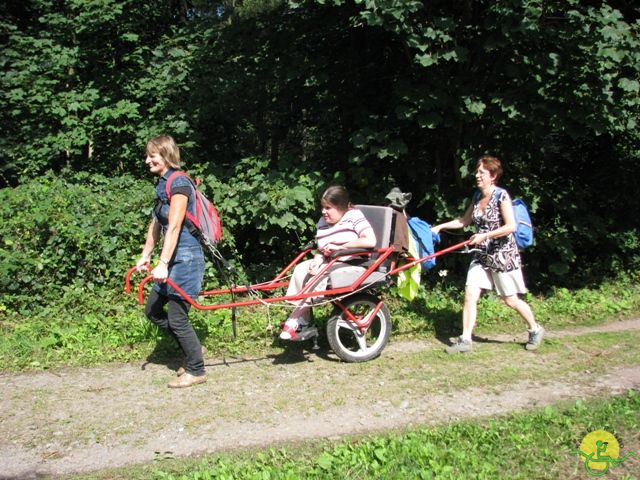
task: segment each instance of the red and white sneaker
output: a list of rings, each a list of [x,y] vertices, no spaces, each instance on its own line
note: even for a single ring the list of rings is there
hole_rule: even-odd
[[[283,340],[296,340],[300,332],[309,327],[308,322],[301,318],[288,318],[281,326],[282,330],[279,337]]]

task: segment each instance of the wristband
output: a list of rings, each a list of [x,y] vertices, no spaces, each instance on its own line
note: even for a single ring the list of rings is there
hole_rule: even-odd
[[[165,261],[164,259],[160,258],[159,261],[164,264],[167,265],[169,264],[169,261]]]

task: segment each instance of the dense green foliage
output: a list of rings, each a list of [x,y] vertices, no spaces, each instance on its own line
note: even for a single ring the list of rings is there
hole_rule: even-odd
[[[410,212],[433,222],[458,215],[471,195],[473,163],[480,153],[494,152],[506,161],[505,186],[530,203],[537,229],[537,245],[525,254],[528,278],[534,290],[590,285],[639,267],[640,235],[636,214],[640,201],[634,190],[639,153],[640,9],[621,1],[583,2],[576,0],[477,1],[323,0],[169,1],[101,0],[9,0],[0,7],[0,89],[5,107],[0,111],[1,245],[2,304],[23,312],[29,296],[41,295],[46,303],[77,287],[110,299],[118,287],[115,272],[123,273],[139,252],[151,188],[141,158],[145,140],[158,132],[174,134],[181,146],[186,168],[204,178],[206,190],[219,204],[225,227],[224,252],[236,260],[245,279],[269,277],[312,234],[317,194],[327,183],[346,183],[357,202],[380,203],[393,185],[415,194]],[[452,255],[441,260],[453,283],[464,271],[465,257]]]
[[[148,184],[128,177],[107,178],[95,175],[76,176],[74,184],[63,176],[44,176],[37,182],[28,183],[15,188],[0,190],[0,206],[2,221],[0,236],[3,240],[0,250],[0,280],[4,300],[12,304],[27,304],[37,299],[43,304],[54,303],[62,297],[65,290],[77,287],[89,292],[100,290],[109,291],[117,288],[134,258],[133,253],[139,250],[149,216],[153,191]]]
[[[537,411],[517,414],[488,421],[456,423],[448,426],[345,441],[319,448],[292,448],[273,449],[240,456],[228,454],[185,462],[165,462],[166,465],[129,469],[121,475],[116,471],[90,478],[153,478],[159,480],[251,479],[322,479],[326,478],[391,479],[457,479],[461,478],[498,479],[588,478],[582,458],[577,454],[584,435],[596,430],[604,430],[614,434],[619,442],[633,438],[640,427],[640,394],[630,390],[626,395],[607,400],[577,401],[574,405],[555,407],[550,406]],[[619,478],[631,479],[637,470],[638,460],[636,456],[609,470]],[[620,454],[636,453],[623,445]]]
[[[74,174],[66,169],[60,176],[48,174],[14,188],[0,190],[0,269],[0,288],[2,303],[23,314],[38,312],[40,307],[61,301],[67,292],[75,291],[79,294],[111,297],[122,289],[124,274],[136,261],[141,250],[154,196],[153,185],[148,181],[136,180],[129,176],[107,177],[97,174]],[[283,247],[289,253],[310,239],[304,236],[315,208],[314,192],[318,182],[317,176],[298,171],[294,168],[282,171],[266,171],[259,161],[240,162],[233,179],[225,183],[210,175],[206,179],[206,187],[221,209],[236,210],[243,214],[225,219],[224,228],[230,231],[246,228],[254,234],[239,246],[232,235],[227,235],[224,244],[225,250],[232,252],[239,271],[237,280],[247,279],[240,262],[241,252],[256,249],[262,253],[265,261],[250,266],[257,276],[271,276],[274,263],[273,254]],[[215,270],[211,268],[206,280],[215,287]],[[305,215],[295,216],[291,211],[303,211]],[[294,176],[299,181],[295,184],[288,182]],[[272,235],[276,226],[279,236]]]

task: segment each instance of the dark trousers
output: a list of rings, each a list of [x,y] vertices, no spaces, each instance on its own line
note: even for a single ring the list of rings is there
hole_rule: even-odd
[[[189,321],[188,316],[190,305],[184,300],[167,297],[156,292],[152,291],[145,305],[145,313],[151,322],[170,334],[178,343],[185,355],[186,359],[186,364],[185,368],[186,372],[196,376],[204,375],[205,371],[201,345],[196,333]]]

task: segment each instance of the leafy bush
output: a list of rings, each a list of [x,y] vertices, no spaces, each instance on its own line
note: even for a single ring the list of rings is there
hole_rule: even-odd
[[[206,177],[206,185],[212,188],[211,196],[222,213],[225,232],[224,245],[241,264],[240,268],[245,269],[252,278],[270,279],[306,243],[314,238],[316,221],[319,216],[318,198],[321,190],[326,184],[318,172],[310,172],[302,165],[294,165],[284,160],[275,168],[265,159],[252,157],[241,160],[227,173],[224,183],[213,176]]]
[[[59,302],[69,289],[87,293],[120,290],[124,273],[140,252],[148,222],[153,191],[148,181],[144,182],[128,177],[107,178],[99,175],[75,174],[66,173],[60,176],[47,175],[12,189],[0,189],[0,291],[5,305],[23,312],[37,310],[50,303]],[[77,298],[78,303],[83,303],[83,298]]]
[[[158,331],[148,324],[135,300],[122,298],[123,276],[140,254],[154,191],[150,179],[138,180],[127,176],[110,178],[82,173],[59,176],[49,174],[16,187],[0,190],[0,360],[7,368],[41,367],[73,361],[82,363],[132,358],[142,355],[149,345],[160,338]],[[317,194],[324,185],[318,173],[303,173],[302,167],[286,166],[274,171],[264,159],[246,159],[228,173],[229,180],[223,181],[211,174],[205,176],[206,193],[215,200],[221,212],[225,231],[221,249],[237,262],[239,282],[271,277],[304,243],[312,238],[317,211]],[[529,298],[541,323],[559,325],[623,316],[638,310],[637,276],[619,276],[618,283],[573,292],[549,285],[549,295]],[[410,303],[388,296],[396,319],[396,335],[448,335],[456,332],[461,300],[459,280],[436,274],[425,274],[424,287],[418,299]],[[242,313],[239,321],[242,331],[239,339],[228,341],[228,311],[193,314],[194,325],[212,351],[233,349],[247,351],[255,347],[255,340],[270,337],[264,328],[267,322],[262,312]],[[520,322],[504,322],[513,316],[511,311],[492,299],[484,299],[478,323],[491,329],[497,320],[502,331],[509,324],[521,329]],[[214,268],[208,268],[205,286],[217,287],[225,281]],[[456,262],[468,262],[468,258],[458,256]],[[629,236],[627,248],[634,247]],[[442,262],[439,273],[445,273]],[[460,264],[459,273],[466,271]]]
[[[62,303],[61,298],[71,290],[102,296],[121,291],[124,273],[137,259],[143,244],[154,194],[150,179],[138,180],[128,176],[109,178],[103,176],[68,172],[60,176],[49,174],[14,188],[0,189],[0,292],[4,306],[24,312],[36,311],[47,303]],[[246,280],[245,264],[258,275],[270,276],[295,252],[312,237],[317,214],[317,192],[323,184],[319,175],[304,173],[298,168],[269,169],[266,161],[253,158],[242,161],[231,173],[233,177],[226,183],[211,175],[205,176],[204,190],[216,203],[221,213],[224,231],[221,248],[235,263],[242,281]],[[207,283],[218,282],[215,269],[208,269]]]
[[[366,192],[367,201],[381,200],[391,186],[414,193],[411,213],[435,222],[461,213],[473,187],[470,172],[478,155],[492,151],[505,160],[505,187],[531,204],[538,242],[527,256],[527,272],[532,285],[580,287],[640,266],[640,233],[633,213],[640,208],[635,188],[640,116],[640,43],[637,11],[625,2],[538,1],[456,2],[310,0],[255,2],[182,2],[76,1],[62,12],[58,2],[12,2],[3,13],[3,73],[0,77],[6,107],[0,111],[2,161],[0,180],[13,186],[49,169],[84,169],[108,175],[140,174],[141,162],[129,162],[149,136],[165,131],[175,135],[188,161],[221,180],[214,190],[234,234],[227,245],[256,275],[272,271],[312,230],[314,195],[320,182],[316,170],[326,178],[340,176],[353,192]]]

